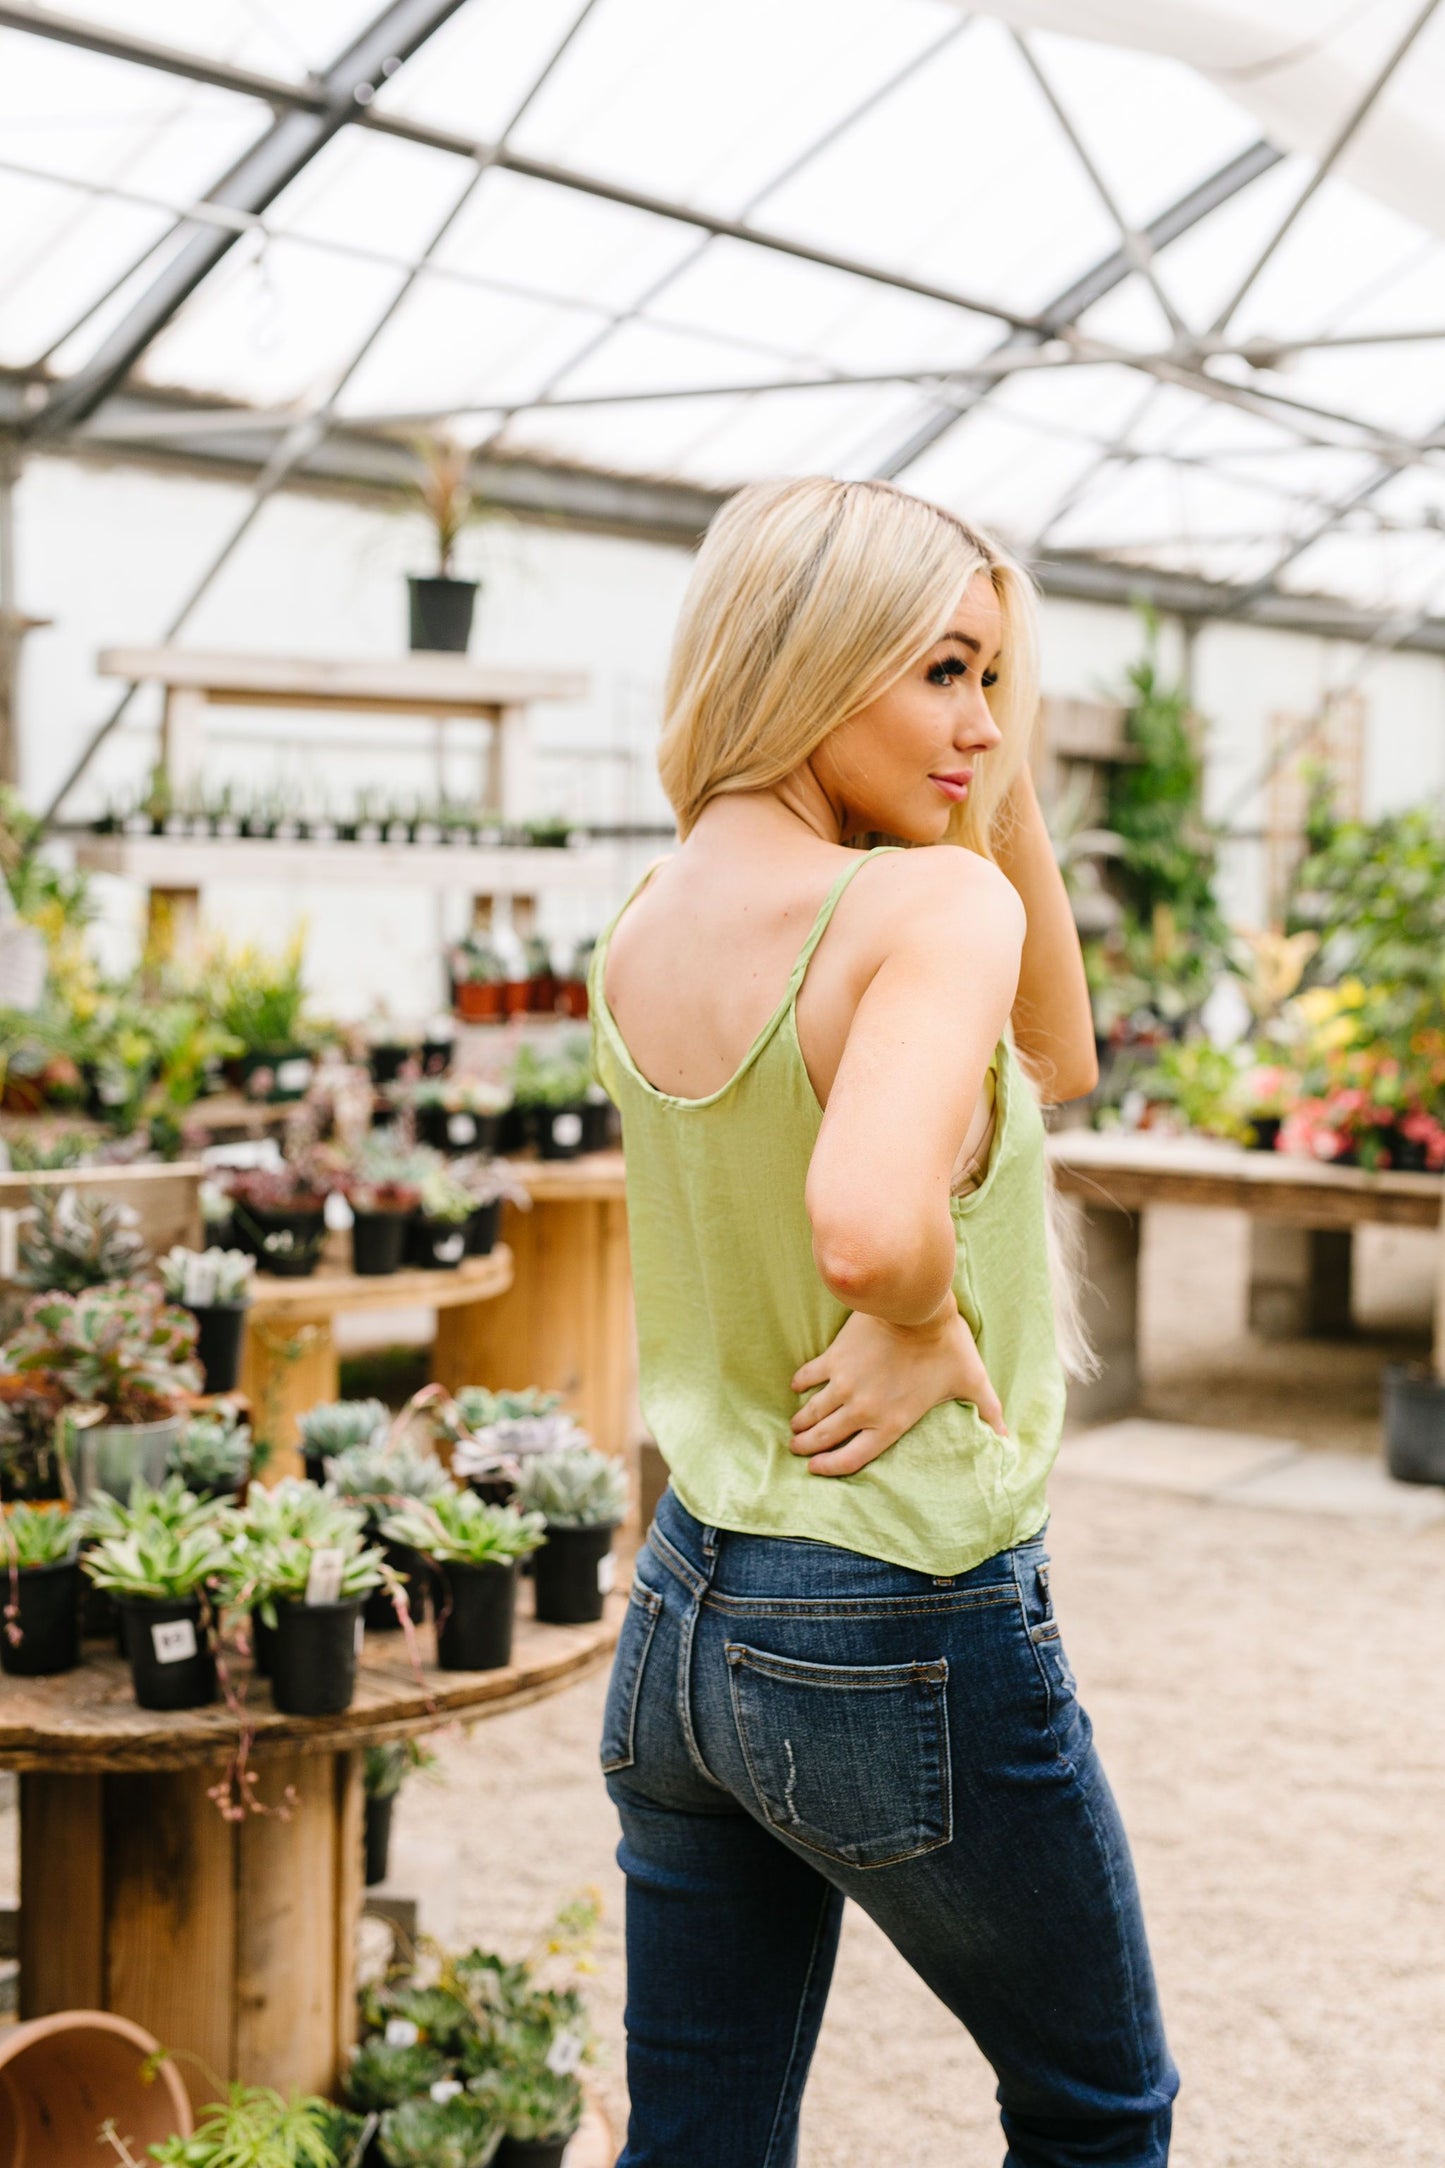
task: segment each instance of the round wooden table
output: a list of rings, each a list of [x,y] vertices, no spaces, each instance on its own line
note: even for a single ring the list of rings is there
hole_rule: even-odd
[[[228,1821],[212,1796],[242,1740],[242,1725],[225,1705],[170,1715],[137,1707],[126,1663],[93,1642],[80,1669],[48,1680],[6,1679],[0,1687],[0,1767],[20,1771],[20,1992],[23,2018],[79,2006],[111,2010],[143,2025],[167,2047],[199,2059],[181,2064],[197,2105],[215,2098],[221,2080],[332,2092],[355,2034],[355,1940],[362,1898],[363,1747],[502,1712],[554,1692],[603,1664],[613,1646],[627,1598],[614,1594],[600,1624],[560,1628],[518,1616],[513,1665],[483,1674],[436,1671],[430,1628],[418,1629],[420,1679],[398,1634],[367,1636],[352,1709],[332,1719],[287,1718],[274,1712],[267,1687],[228,1655],[252,1739],[247,1752],[259,1811]]]

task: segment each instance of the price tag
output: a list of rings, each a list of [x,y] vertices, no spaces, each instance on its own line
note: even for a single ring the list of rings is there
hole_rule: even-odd
[[[554,1115],[551,1125],[551,1134],[553,1142],[565,1148],[570,1148],[579,1144],[582,1138],[583,1128],[581,1116],[572,1110]]]
[[[597,1583],[599,1592],[605,1595],[611,1592],[615,1583],[615,1560],[613,1554],[610,1550],[597,1561]]]
[[[155,1661],[162,1666],[196,1657],[197,1652],[197,1638],[193,1622],[187,1618],[176,1621],[152,1624],[151,1633]]]
[[[460,1230],[454,1234],[434,1239],[432,1245],[433,1255],[437,1262],[444,1266],[457,1266],[465,1255],[466,1235]]]
[[[384,2037],[387,2046],[405,2048],[416,2045],[420,2037],[418,2026],[412,2021],[399,2017],[392,2017],[386,2021]]]
[[[309,1088],[314,1075],[314,1064],[309,1057],[294,1057],[278,1062],[275,1073],[277,1089],[288,1092],[301,1092]]]
[[[442,2078],[434,2082],[430,2088],[430,2098],[434,2103],[443,2104],[462,2093],[464,2089],[463,2085],[459,2080]]]
[[[305,1597],[306,1605],[330,1604],[339,1600],[345,1555],[342,1548],[319,1548],[313,1555],[308,1575]]]
[[[477,1130],[475,1117],[466,1113],[454,1113],[449,1116],[447,1122],[447,1138],[450,1143],[456,1145],[466,1145],[475,1141]]]
[[[568,2031],[558,2034],[551,2044],[545,2059],[548,2070],[558,2077],[565,2077],[576,2071],[582,2059],[583,2041],[577,2033]]]

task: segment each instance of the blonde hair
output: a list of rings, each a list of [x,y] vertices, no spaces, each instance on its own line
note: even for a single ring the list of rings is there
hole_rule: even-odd
[[[666,681],[658,770],[684,840],[709,800],[724,793],[763,790],[782,782],[836,728],[884,692],[943,634],[964,589],[980,571],[988,575],[999,601],[1003,629],[997,683],[985,694],[1002,739],[979,764],[968,802],[953,811],[943,840],[990,855],[1000,812],[1027,757],[1038,701],[1037,593],[1029,574],[1001,547],[947,510],[885,482],[806,478],[749,485],[730,498],[708,528],[682,605]],[[1059,1353],[1068,1374],[1085,1379],[1099,1370],[1081,1318],[1079,1237],[1049,1179],[1046,1190],[1046,1223]]]
[[[943,634],[964,588],[980,571],[988,575],[999,599],[1003,629],[998,681],[986,695],[1003,741],[982,760],[969,800],[953,812],[945,839],[988,854],[999,810],[1025,760],[1038,699],[1037,618],[1033,581],[1002,548],[948,511],[886,482],[806,478],[749,485],[730,498],[708,528],[682,605],[666,681],[658,770],[684,840],[707,802],[723,793],[767,789],[782,781],[837,727],[884,692]]]

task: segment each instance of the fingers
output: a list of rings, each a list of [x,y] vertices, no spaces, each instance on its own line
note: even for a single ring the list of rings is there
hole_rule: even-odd
[[[856,1473],[886,1452],[894,1441],[886,1435],[871,1431],[860,1431],[845,1444],[810,1457],[808,1464],[808,1475],[846,1476]]]
[[[823,1419],[836,1411],[844,1404],[846,1397],[845,1389],[835,1381],[821,1387],[791,1419],[791,1427],[795,1433],[810,1430]]]
[[[794,1373],[790,1382],[793,1390],[803,1391],[824,1383],[829,1375],[828,1350],[821,1355],[807,1362]]]
[[[969,1397],[981,1418],[1002,1437],[1009,1436],[1001,1402],[985,1372],[980,1368],[975,1391]]]
[[[840,1445],[860,1431],[861,1425],[860,1415],[856,1409],[845,1406],[826,1416],[806,1431],[794,1436],[790,1448],[795,1454],[812,1455]]]

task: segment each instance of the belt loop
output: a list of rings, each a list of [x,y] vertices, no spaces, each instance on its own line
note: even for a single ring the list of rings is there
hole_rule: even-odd
[[[704,1526],[702,1533],[702,1548],[710,1567],[716,1563],[719,1531],[716,1526]]]

